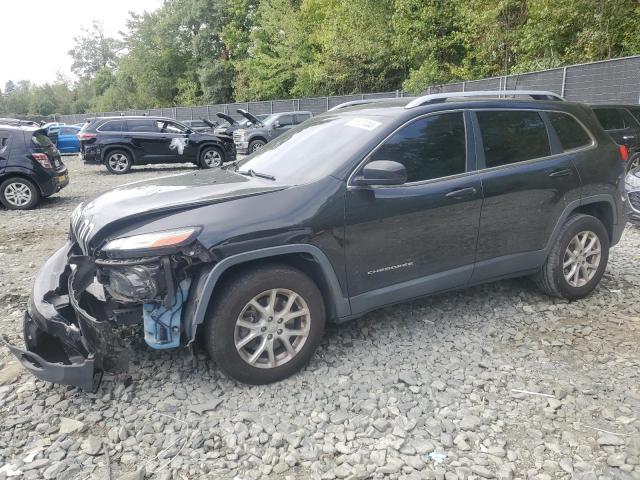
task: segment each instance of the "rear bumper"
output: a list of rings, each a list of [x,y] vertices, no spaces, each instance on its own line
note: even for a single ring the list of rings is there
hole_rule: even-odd
[[[23,325],[25,348],[12,345],[3,337],[3,342],[27,370],[42,380],[81,387],[86,390],[95,390],[99,384],[104,368],[125,367],[128,361],[127,349],[115,333],[110,321],[100,321],[88,313],[82,299],[85,291],[94,278],[95,264],[87,257],[73,256],[70,241],[47,260],[36,276]],[[70,258],[75,267],[70,269]]]
[[[64,167],[51,174],[51,176],[48,181],[40,184],[40,189],[43,196],[46,197],[55,194],[61,190],[69,184],[69,177],[68,172],[66,167]]]
[[[89,144],[91,145],[81,145],[80,150],[80,156],[82,160],[86,163],[101,163],[102,160],[101,155],[101,150],[99,145]]]

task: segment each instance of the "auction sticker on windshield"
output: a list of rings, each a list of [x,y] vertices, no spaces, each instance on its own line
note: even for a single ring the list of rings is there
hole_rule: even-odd
[[[346,123],[346,126],[349,126],[366,130],[371,131],[375,129],[381,125],[381,122],[369,119],[363,118],[355,118]]]

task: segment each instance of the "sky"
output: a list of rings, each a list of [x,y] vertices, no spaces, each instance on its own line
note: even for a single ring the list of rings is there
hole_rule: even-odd
[[[4,89],[6,80],[29,80],[37,84],[55,81],[57,71],[73,79],[70,68],[72,61],[67,53],[74,45],[73,38],[81,33],[82,27],[89,26],[94,18],[102,22],[106,33],[111,36],[118,36],[118,32],[125,28],[129,10],[138,13],[155,10],[162,5],[163,0],[64,0],[60,1],[44,0],[2,0],[2,25],[0,29],[0,44],[2,51],[0,62],[0,89]]]

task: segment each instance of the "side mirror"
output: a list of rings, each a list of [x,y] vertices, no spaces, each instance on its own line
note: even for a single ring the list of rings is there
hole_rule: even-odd
[[[195,132],[194,131],[194,130],[188,127],[187,127],[185,131],[186,134],[189,135]]]
[[[400,163],[393,161],[380,160],[373,161],[365,165],[360,174],[355,177],[352,182],[354,185],[361,186],[390,185],[401,185],[407,182],[407,177],[406,168]]]
[[[281,125],[279,121],[276,120],[274,123],[274,128],[280,128]]]

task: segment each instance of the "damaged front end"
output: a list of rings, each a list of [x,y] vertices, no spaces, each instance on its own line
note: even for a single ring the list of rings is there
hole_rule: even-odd
[[[187,302],[193,277],[206,256],[201,248],[190,246],[187,253],[179,250],[170,253],[165,249],[155,254],[141,255],[130,258],[115,258],[107,253],[98,253],[96,257],[87,255],[73,239],[49,258],[37,275],[24,319],[24,349],[11,344],[3,337],[4,343],[26,368],[38,378],[52,382],[77,386],[93,392],[98,388],[104,371],[117,372],[127,369],[131,352],[128,339],[134,326],[143,325],[145,342],[154,349],[177,348],[181,343],[183,309]]]

